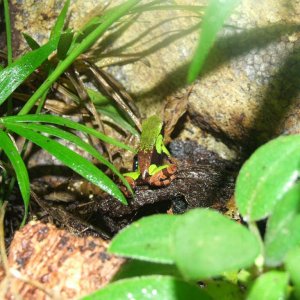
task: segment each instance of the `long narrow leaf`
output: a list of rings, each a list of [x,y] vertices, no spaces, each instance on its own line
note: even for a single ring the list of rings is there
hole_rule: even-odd
[[[29,35],[25,33],[22,34],[30,48],[33,50],[37,50],[36,49],[40,48],[40,46],[38,42],[32,37]]]
[[[43,63],[48,57],[57,47],[57,39],[54,39],[49,42],[38,49],[30,52],[26,54],[4,69],[0,73],[0,105],[4,102],[23,81]]]
[[[0,130],[0,148],[2,148],[5,153],[10,161],[15,171],[18,183],[24,203],[25,213],[22,223],[24,226],[28,213],[28,208],[30,197],[30,185],[28,173],[25,165],[23,160],[14,144],[6,132]]]
[[[199,73],[208,54],[217,36],[218,31],[221,29],[225,21],[229,16],[240,0],[211,0],[206,10],[203,18],[203,22],[201,26],[201,31],[199,41],[197,46],[196,51],[189,69],[188,78],[188,83],[194,81]]]
[[[71,133],[52,126],[36,124],[24,124],[23,122],[22,126],[23,128],[46,133],[71,142],[75,144],[76,146],[81,148],[90,154],[113,171],[121,180],[128,190],[132,191],[131,187],[125,179],[117,169],[117,168],[101,155],[100,154],[96,149],[89,144],[83,141],[82,139],[75,135]]]
[[[0,118],[0,124],[13,123],[22,122],[36,122],[49,123],[67,127],[73,129],[89,134],[105,142],[116,146],[130,151],[135,153],[135,150],[113,138],[109,137],[102,133],[92,128],[75,122],[68,119],[57,116],[49,115],[44,115],[40,114],[38,115],[11,116]]]
[[[93,31],[79,44],[70,52],[66,59],[62,61],[58,66],[53,73],[51,73],[47,79],[38,89],[27,102],[19,113],[19,115],[23,115],[28,114],[31,109],[48,88],[52,87],[51,86],[64,71],[74,62],[76,58],[90,48],[107,29],[115,22],[123,16],[133,7],[141,0],[129,0],[119,6],[113,10],[103,18],[103,22]]]
[[[132,134],[136,136],[140,136],[137,130],[129,123],[123,115],[121,111],[116,107],[113,102],[103,95],[97,91],[95,91],[91,89],[87,89],[88,94],[91,100],[95,105],[96,109],[102,114],[109,117],[110,118],[122,129],[124,129],[128,131]]]
[[[101,189],[114,197],[124,204],[128,204],[123,194],[119,189],[115,183],[100,170],[96,167],[90,162],[71,150],[57,142],[38,133],[34,131],[24,128],[22,124],[8,123],[4,125],[10,130],[26,138],[47,151],[73,170],[97,186]]]
[[[62,10],[57,18],[56,22],[52,30],[50,35],[50,39],[57,37],[59,37],[63,29],[64,24],[66,19],[66,17],[70,3],[70,0],[67,0]]]

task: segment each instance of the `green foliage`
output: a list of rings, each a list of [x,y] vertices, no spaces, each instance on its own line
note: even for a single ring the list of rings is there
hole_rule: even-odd
[[[92,31],[79,43],[73,44],[66,58],[60,62],[57,66],[55,70],[49,75],[47,79],[36,91],[32,96],[26,103],[22,109],[19,114],[23,115],[28,113],[38,100],[51,86],[61,75],[78,57],[86,51],[105,33],[107,29],[119,19],[123,16],[134,6],[140,1],[138,0],[129,0],[124,3],[110,10],[104,15],[102,16],[101,21],[97,27]],[[56,41],[56,37],[54,34],[54,38]]]
[[[0,148],[2,148],[10,161],[15,172],[24,203],[25,213],[22,224],[24,224],[28,214],[28,210],[30,195],[30,186],[28,173],[24,162],[21,156],[18,151],[18,150],[13,141],[6,132],[0,130]]]
[[[195,209],[181,216],[169,215],[158,215],[141,219],[119,233],[114,239],[109,248],[110,252],[126,257],[136,259],[125,266],[115,278],[115,282],[83,299],[235,299],[240,299],[243,295],[240,285],[247,291],[247,299],[283,299],[289,297],[289,291],[296,297],[300,298],[300,253],[299,174],[300,158],[299,154],[300,138],[296,135],[278,138],[259,148],[244,165],[238,177],[236,187],[236,202],[245,224],[238,224],[217,212],[207,209]],[[28,174],[23,160],[14,142],[10,132],[26,138],[49,152],[75,171],[124,203],[126,199],[109,177],[91,163],[62,145],[51,137],[58,137],[68,141],[87,152],[109,168],[130,188],[118,170],[92,147],[68,130],[76,130],[100,139],[105,142],[133,152],[130,147],[91,128],[61,117],[38,114],[34,115],[28,114],[40,98],[44,98],[50,87],[77,58],[86,51],[105,33],[107,29],[132,9],[165,9],[169,7],[156,5],[157,0],[136,8],[137,0],[130,0],[108,11],[102,16],[93,18],[80,32],[73,32],[69,29],[63,30],[70,1],[67,1],[51,33],[49,42],[41,46],[32,37],[23,34],[32,50],[4,68],[0,67],[0,104],[3,104],[31,73],[49,63],[48,58],[57,49],[58,64],[47,68],[49,76],[22,108],[18,116],[4,116],[0,118],[0,147],[12,166],[23,198],[25,209],[24,223],[28,212],[30,189]],[[189,72],[188,81],[195,80],[223,24],[239,1],[235,0],[212,0],[207,7],[202,25],[201,38]],[[91,90],[87,92],[99,111],[113,119],[123,128],[137,135],[136,130],[124,116],[99,93]],[[256,222],[266,218],[267,227],[263,238],[257,229]],[[157,137],[158,128],[162,122],[154,122],[146,132],[151,132]],[[204,287],[199,287],[196,283],[200,280],[204,283]]]
[[[275,206],[272,216],[268,219],[265,240],[265,248],[266,264],[269,266],[274,266],[281,265],[284,258],[290,249],[300,245],[300,185],[298,183],[290,189],[279,203]]]
[[[289,277],[294,285],[294,295],[299,296],[300,270],[299,266],[300,252],[300,213],[300,186],[297,182],[298,167],[300,162],[300,156],[295,145],[299,145],[299,135],[285,137],[280,137],[259,148],[242,167],[237,182],[236,191],[237,203],[241,212],[245,212],[245,220],[249,222],[249,227],[234,222],[214,211],[207,209],[194,209],[182,215],[159,215],[143,218],[120,232],[112,241],[109,250],[113,253],[123,256],[151,262],[169,263],[178,269],[179,273],[175,277],[196,282],[200,280],[207,283],[207,288],[201,289],[215,299],[220,299],[220,295],[225,299],[239,299],[244,297],[237,284],[243,284],[247,289],[247,299],[286,299],[290,290]],[[268,215],[264,241],[253,220]],[[259,205],[253,205],[258,195],[258,187],[260,195],[269,195],[267,213]],[[122,274],[121,278],[126,278],[126,267]],[[277,271],[274,267],[281,267],[283,271]],[[152,274],[157,274],[158,270],[154,269]],[[127,277],[133,276],[129,270]],[[274,188],[280,195],[274,193]],[[170,275],[173,269],[169,269]],[[248,274],[245,278],[242,274]]]
[[[294,247],[288,254],[285,259],[285,267],[288,272],[290,276],[290,278],[294,285],[294,294],[296,297],[296,299],[300,299],[300,263],[299,265],[300,259],[300,247]]]
[[[22,84],[24,80],[40,66],[57,47],[58,39],[53,39],[41,47],[26,54],[15,61],[10,65],[2,70],[0,73],[0,105],[14,92],[16,88]]]
[[[229,271],[234,271],[251,266],[254,262],[259,253],[259,244],[255,236],[243,226],[214,211],[206,209],[195,209],[179,217],[172,234],[172,254],[177,266],[185,278],[196,280],[217,276]]]
[[[257,279],[252,288],[246,300],[255,300],[259,299],[262,300],[281,299],[285,299],[287,294],[288,274],[284,272],[275,271],[271,271],[264,274]]]
[[[105,175],[101,170],[96,167],[90,162],[75,152],[62,145],[58,142],[36,132],[35,130],[47,132],[53,135],[59,135],[67,139],[71,138],[65,133],[54,128],[43,126],[44,125],[27,126],[23,124],[11,123],[7,122],[5,125],[7,129],[18,134],[19,135],[24,137],[50,153],[80,175],[82,176],[122,202],[126,204],[126,200],[123,194],[112,180]]]
[[[124,129],[136,136],[140,135],[139,134],[138,132],[131,123],[130,120],[127,120],[121,110],[114,105],[112,103],[109,99],[97,91],[95,91],[91,89],[87,89],[88,94],[91,100],[95,105],[96,109],[102,114],[112,119],[120,129]]]
[[[284,136],[276,139],[262,146],[253,154],[252,158],[245,163],[240,172],[237,180],[236,191],[236,200],[240,211],[247,221],[256,221],[269,216],[273,211],[276,203],[281,202],[286,193],[290,188],[298,179],[300,164],[298,155],[300,144],[300,136],[295,135],[293,136]]]
[[[241,0],[211,0],[206,8],[202,23],[201,24],[201,30],[198,45],[196,49],[195,54],[191,63],[188,75],[188,81],[190,83],[196,79],[211,48],[216,39],[217,34],[222,27],[224,23],[234,9]]]
[[[142,300],[150,299],[165,300],[206,300],[212,299],[204,292],[195,285],[188,283],[176,278],[167,276],[146,276],[144,277],[120,280],[88,296],[82,298],[82,300],[113,300],[135,299]]]
[[[141,259],[147,261],[165,263],[174,263],[169,246],[171,246],[170,242],[171,234],[170,230],[176,221],[176,217],[169,215],[156,215],[141,219],[122,231],[122,234],[117,235],[109,248],[111,252],[125,257],[129,257],[137,259]],[[131,240],[130,244],[127,243]]]
[[[123,194],[112,180],[104,173],[90,162],[45,134],[67,140],[88,152],[113,171],[121,180],[128,190],[133,191],[120,172],[95,149],[70,132],[66,131],[68,129],[77,130],[100,139],[105,143],[109,143],[127,150],[135,151],[128,146],[94,129],[61,117],[48,115],[27,115],[41,97],[45,101],[48,90],[51,86],[75,60],[78,56],[90,48],[108,28],[123,16],[140,1],[130,0],[125,3],[111,9],[100,17],[96,26],[84,35],[80,41],[74,35],[70,29],[63,30],[70,2],[67,0],[51,32],[50,39],[45,45],[41,46],[31,37],[24,33],[24,37],[33,51],[27,53],[6,67],[0,69],[0,105],[4,103],[24,81],[30,75],[40,67],[49,76],[20,110],[19,116],[2,117],[0,121],[1,125],[0,132],[1,138],[0,147],[11,163],[17,179],[24,202],[25,210],[24,224],[28,211],[30,188],[27,170],[19,152],[7,133],[10,131],[29,140],[48,151],[76,172],[125,204],[127,203]],[[48,57],[57,49],[57,56],[61,62],[56,66],[48,61]],[[110,110],[110,116],[115,116],[121,120],[121,113]],[[6,17],[6,32],[10,33],[9,19]],[[9,16],[7,0],[5,6],[6,15]],[[42,108],[42,100],[37,111]],[[47,123],[52,125],[43,125],[39,123]],[[56,126],[63,126],[62,130]],[[7,49],[11,49],[9,43]]]

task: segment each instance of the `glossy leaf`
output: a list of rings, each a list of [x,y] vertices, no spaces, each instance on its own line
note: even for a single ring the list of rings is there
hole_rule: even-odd
[[[4,69],[0,73],[0,105],[5,101],[24,80],[41,65],[56,48],[57,46],[57,39],[53,39],[46,44],[35,50],[28,53],[21,57],[9,66]]]
[[[112,180],[108,177],[100,170],[90,162],[82,157],[78,154],[70,150],[66,147],[55,141],[31,130],[25,128],[20,124],[8,123],[4,125],[10,130],[26,138],[47,151],[73,170],[85,178],[89,181],[96,185],[101,189],[114,197],[124,204],[128,203],[127,202],[123,194]]]
[[[258,242],[255,236],[246,228],[215,211],[207,209],[195,209],[186,213],[178,218],[175,224],[172,245],[173,257],[178,268],[187,279],[198,280],[220,275],[225,272],[237,270],[241,268],[247,268],[253,264],[260,251]]]
[[[128,227],[124,229],[115,236],[110,245],[109,252],[122,256],[154,262],[167,263],[173,263],[173,261],[170,250],[170,231],[176,220],[176,216],[166,215],[157,215],[143,218],[135,222]]]
[[[229,16],[240,1],[241,0],[211,0],[208,5],[206,9],[204,14],[203,21],[201,24],[201,29],[199,41],[197,46],[196,51],[191,64],[188,75],[188,82],[192,83],[191,82],[195,80],[199,73],[208,54],[210,49],[216,40],[217,34],[222,27],[224,23]]]
[[[300,251],[300,247],[295,247],[295,248],[291,250],[288,254],[285,259],[285,267],[294,285],[294,294],[296,295],[296,299],[300,299]]]
[[[28,209],[30,197],[30,185],[28,173],[25,165],[23,160],[18,151],[18,150],[13,142],[6,132],[0,130],[0,148],[2,148],[4,152],[10,161],[15,171],[17,180],[24,203],[25,213],[22,223],[22,226],[25,222],[28,214]]]
[[[267,300],[284,299],[286,298],[288,283],[288,277],[287,273],[283,272],[275,271],[271,271],[264,274],[259,277],[255,282],[248,295],[247,300]]]
[[[278,202],[282,200],[285,195],[298,179],[300,166],[300,135],[292,135],[290,136],[282,136],[264,145],[255,151],[247,162],[243,166],[237,179],[236,188],[236,200],[239,211],[247,221],[254,221],[262,219],[270,215]]]
[[[86,36],[80,44],[76,44],[68,54],[66,58],[58,64],[57,68],[48,76],[46,81],[41,85],[26,103],[23,107],[19,113],[19,115],[25,115],[29,113],[32,108],[39,99],[51,86],[72,63],[76,60],[78,56],[82,54],[90,48],[104,33],[107,29],[119,19],[123,16],[141,0],[127,0],[126,2],[114,8],[107,12],[102,16],[103,20],[90,34]]]
[[[116,146],[130,151],[135,152],[132,148],[122,143],[117,140],[106,135],[92,128],[73,121],[69,119],[57,116],[51,115],[36,114],[36,115],[12,116],[0,118],[0,124],[5,124],[9,122],[12,123],[12,122],[16,123],[16,122],[20,123],[25,122],[34,122],[49,123],[58,125],[66,127],[86,133],[92,135],[105,142]]]
[[[66,1],[63,8],[60,13],[56,20],[55,24],[52,30],[51,29],[50,39],[59,37],[63,29],[66,18],[70,3],[70,0],[66,0]]]
[[[114,276],[113,281],[124,279],[132,277],[142,276],[157,275],[166,275],[173,276],[181,279],[181,275],[175,265],[149,262],[138,260],[130,259],[132,260],[128,260],[125,264],[123,264],[119,272]]]
[[[269,266],[277,266],[281,264],[285,256],[292,247],[300,246],[300,184],[297,184],[291,189],[275,207],[273,212],[267,223],[265,239],[265,248],[266,264]]]
[[[150,300],[148,299],[157,300],[207,300],[211,299],[206,293],[197,286],[169,276],[149,276],[147,277],[139,277],[121,280],[109,285],[102,289],[88,296],[83,297],[82,300],[125,300],[123,299],[132,300]]]
[[[26,129],[42,132],[52,135],[65,140],[69,141],[73,143],[77,146],[81,148],[97,159],[102,163],[112,170],[120,179],[127,188],[127,189],[133,193],[132,189],[128,183],[122,175],[113,164],[112,164],[105,158],[93,147],[89,144],[83,141],[82,139],[75,135],[66,131],[60,129],[56,127],[46,125],[22,123],[22,127]]]

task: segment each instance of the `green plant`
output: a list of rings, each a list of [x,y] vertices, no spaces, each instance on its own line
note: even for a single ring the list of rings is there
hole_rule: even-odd
[[[8,54],[6,67],[0,69],[0,103],[2,107],[7,101],[7,111],[1,116],[0,123],[1,134],[6,137],[1,144],[2,151],[1,156],[3,177],[0,198],[0,204],[7,198],[14,184],[16,178],[23,198],[25,209],[24,223],[27,216],[30,194],[30,188],[26,166],[22,162],[22,156],[14,145],[14,139],[21,136],[45,149],[75,171],[96,185],[122,202],[126,204],[126,200],[114,182],[100,170],[93,166],[89,161],[85,160],[63,146],[58,144],[52,137],[57,137],[69,141],[92,155],[119,177],[128,190],[132,191],[126,180],[110,162],[89,145],[83,142],[68,130],[80,131],[88,135],[94,136],[107,144],[111,144],[130,151],[134,151],[132,148],[87,126],[81,125],[56,116],[41,114],[47,99],[47,95],[52,84],[56,82],[60,89],[78,108],[84,106],[99,124],[99,118],[96,114],[100,113],[112,119],[121,130],[129,132],[134,135],[139,135],[140,126],[139,121],[117,93],[111,95],[115,102],[98,92],[84,86],[81,80],[71,74],[73,69],[80,64],[93,73],[96,80],[106,87],[118,90],[119,86],[113,79],[106,76],[90,62],[85,60],[82,55],[111,27],[118,28],[122,22],[116,22],[127,14],[129,20],[136,14],[146,10],[167,10],[171,9],[190,10],[198,13],[202,11],[202,6],[177,5],[173,4],[163,5],[157,1],[151,1],[146,4],[136,5],[141,1],[135,0],[129,0],[120,5],[107,10],[104,14],[93,18],[78,31],[74,32],[70,29],[63,29],[70,1],[67,0],[51,32],[49,40],[46,44],[41,45],[30,36],[23,32],[25,39],[32,50],[14,61],[12,60],[11,32],[8,7],[8,0],[4,1],[6,25]],[[30,96],[16,93],[16,89],[23,86],[27,79],[34,74],[39,81],[44,76],[44,81]],[[13,110],[12,99],[26,101],[25,105],[20,109],[17,116],[11,116]],[[65,85],[58,82],[63,74],[72,85],[74,89],[66,89]],[[11,169],[3,156],[4,151],[12,165]],[[14,159],[10,154],[13,150]],[[11,183],[6,184],[9,178]],[[35,73],[37,69],[40,73]],[[120,94],[124,95],[124,90]]]
[[[74,34],[69,30],[63,30],[65,20],[70,1],[67,0],[54,26],[50,36],[49,42],[41,46],[30,37],[25,35],[26,40],[33,50],[12,62],[10,30],[9,19],[6,18],[7,39],[9,54],[7,67],[2,69],[0,73],[0,105],[10,98],[14,92],[24,81],[30,75],[38,68],[47,73],[47,77],[43,84],[34,92],[16,116],[11,116],[11,101],[6,116],[1,117],[0,123],[1,137],[0,146],[12,165],[19,185],[25,208],[25,215],[23,219],[23,225],[27,217],[30,194],[30,188],[29,179],[26,167],[19,152],[15,146],[14,139],[10,132],[22,136],[48,151],[76,172],[119,200],[126,205],[126,199],[115,183],[109,177],[87,160],[62,145],[49,136],[53,136],[73,142],[77,147],[82,148],[108,167],[120,178],[131,192],[130,186],[116,168],[103,156],[98,153],[94,148],[65,129],[73,129],[96,137],[107,143],[112,144],[127,150],[134,151],[130,147],[91,128],[58,116],[39,114],[45,101],[48,91],[51,86],[76,59],[80,55],[89,49],[110,26],[123,16],[139,2],[138,0],[130,0],[123,4],[108,11],[100,17],[93,19],[93,28],[88,24],[78,33]],[[9,169],[2,165],[4,179],[2,183],[1,204],[13,186],[14,178],[7,187],[6,179],[14,175],[9,173]],[[54,64],[46,59],[56,50],[58,61]],[[35,114],[28,114],[40,99],[40,102]],[[6,16],[9,16],[7,1],[4,0]],[[119,116],[115,112],[113,116]]]
[[[299,158],[300,137],[296,135],[278,138],[260,147],[243,166],[238,176],[236,188],[236,198],[237,206],[248,226],[241,225],[218,213],[209,209],[194,209],[182,215],[157,215],[143,218],[120,232],[113,240],[108,251],[112,253],[144,262],[135,267],[138,261],[133,261],[117,276],[116,281],[108,287],[82,299],[124,299],[128,293],[132,294],[134,299],[148,299],[143,290],[149,291],[155,290],[157,295],[150,299],[221,299],[285,299],[293,294],[299,296],[300,284],[299,280],[300,230],[300,186],[298,182],[300,156]],[[256,222],[266,219],[266,228],[264,236],[258,230]],[[186,296],[185,289],[191,285],[190,294]],[[205,287],[196,287],[200,280]]]

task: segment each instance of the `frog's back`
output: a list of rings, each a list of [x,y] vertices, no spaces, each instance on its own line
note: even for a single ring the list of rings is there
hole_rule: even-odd
[[[156,142],[157,137],[158,137],[161,132],[163,124],[161,118],[156,115],[153,115],[145,120],[142,124],[142,131],[140,143],[140,150],[146,151],[148,150],[152,150]]]

